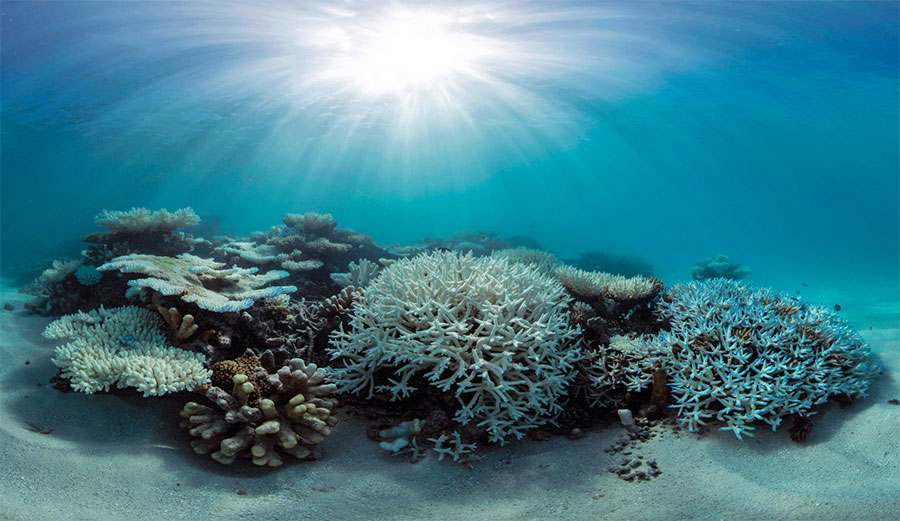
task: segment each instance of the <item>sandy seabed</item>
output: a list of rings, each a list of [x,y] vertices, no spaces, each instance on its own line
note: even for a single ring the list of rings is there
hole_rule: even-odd
[[[502,447],[481,450],[482,459],[471,469],[429,456],[416,464],[387,454],[365,436],[367,422],[343,412],[334,435],[317,450],[318,461],[289,464],[277,469],[227,468],[193,453],[177,424],[183,397],[147,399],[57,392],[48,381],[57,371],[51,360],[54,345],[39,335],[50,319],[26,314],[21,306],[28,297],[5,288],[0,297],[15,306],[14,311],[0,310],[0,517],[5,520],[307,520],[456,520],[879,520],[900,518],[900,406],[888,404],[889,399],[900,399],[900,339],[896,302],[856,304],[850,318],[883,361],[885,370],[867,398],[844,410],[830,405],[815,415],[812,436],[804,446],[792,443],[783,429],[774,433],[759,426],[757,436],[741,443],[729,433],[713,431],[701,436],[661,429],[659,435],[631,450],[657,462],[663,474],[651,480],[627,482],[607,471],[624,457],[604,451],[626,434],[620,425],[594,429],[578,441],[556,436],[547,441],[525,440]]]

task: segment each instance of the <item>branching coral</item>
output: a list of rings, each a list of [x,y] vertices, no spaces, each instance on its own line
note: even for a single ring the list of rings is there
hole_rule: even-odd
[[[361,288],[367,285],[377,274],[381,267],[375,263],[365,259],[359,259],[358,263],[354,262],[349,263],[349,273],[332,273],[331,277],[334,281],[343,286],[353,286]]]
[[[580,353],[570,344],[580,331],[569,322],[565,292],[556,281],[527,266],[488,257],[480,258],[448,252],[436,252],[398,261],[384,269],[354,305],[349,326],[333,333],[333,378],[342,392],[373,394],[377,391],[389,391],[393,400],[407,397],[416,390],[415,381],[425,382],[429,390],[449,393],[457,403],[454,419],[459,425],[471,424],[486,430],[490,442],[503,442],[545,422],[560,412],[559,400],[573,377],[572,367]]]
[[[671,323],[671,329],[653,337],[645,337],[642,347],[649,357],[656,356],[666,371],[680,421],[693,431],[712,418],[725,424],[720,430],[731,430],[739,439],[744,435],[752,436],[753,422],[762,420],[775,430],[786,415],[808,415],[812,408],[833,396],[864,397],[871,383],[879,373],[878,365],[861,336],[831,310],[809,305],[795,298],[766,289],[754,288],[724,278],[674,286],[658,303],[658,313]]]
[[[337,420],[332,413],[338,402],[328,396],[336,387],[325,382],[325,373],[312,364],[308,365],[299,359],[294,359],[276,373],[267,377],[267,389],[261,392],[247,375],[239,373],[233,376],[231,391],[226,391],[219,387],[211,387],[205,395],[214,406],[188,402],[180,413],[185,420],[182,424],[197,439],[192,442],[193,449],[199,454],[210,454],[215,461],[228,465],[243,455],[251,458],[255,465],[278,466],[283,463],[281,452],[301,459],[307,458],[315,447],[330,435]],[[258,405],[254,405],[250,399],[257,392]]]
[[[129,274],[142,274],[148,277],[128,281],[128,296],[135,295],[146,287],[166,296],[178,295],[185,302],[194,303],[202,309],[215,312],[233,312],[249,308],[259,299],[297,291],[295,286],[263,286],[288,275],[285,271],[273,270],[261,275],[257,275],[258,268],[225,268],[223,263],[184,254],[174,257],[162,257],[151,255],[133,254],[115,258],[99,267],[100,271],[117,270]]]
[[[73,389],[87,393],[107,391],[113,386],[120,388],[134,387],[146,396],[166,394],[172,392],[191,389],[209,382],[210,372],[203,367],[205,357],[201,354],[166,346],[166,337],[160,330],[158,317],[149,310],[132,306],[96,310],[65,316],[51,323],[42,334],[49,339],[72,339],[70,343],[57,347],[53,362],[62,369],[62,376],[69,380]]]

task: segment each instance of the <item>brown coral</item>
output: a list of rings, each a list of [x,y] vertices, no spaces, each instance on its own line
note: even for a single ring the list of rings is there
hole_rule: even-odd
[[[205,395],[215,407],[188,402],[180,412],[185,421],[181,424],[197,439],[192,442],[193,449],[199,454],[210,454],[214,460],[227,465],[239,457],[250,457],[255,465],[278,466],[283,463],[281,453],[289,454],[299,459],[308,457],[316,446],[329,436],[337,421],[332,412],[337,405],[337,400],[328,396],[336,387],[326,383],[324,372],[313,364],[307,365],[302,359],[293,359],[275,374],[265,377],[269,389],[259,401],[258,408],[250,405],[250,397],[257,389],[245,374],[235,374],[232,380],[233,386],[230,393],[219,387],[210,387]]]

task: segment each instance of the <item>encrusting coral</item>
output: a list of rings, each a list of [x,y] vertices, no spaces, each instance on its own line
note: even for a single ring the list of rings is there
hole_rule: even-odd
[[[165,336],[159,328],[159,317],[149,310],[132,306],[94,310],[65,316],[49,324],[42,335],[49,339],[71,339],[70,343],[57,347],[53,363],[61,369],[61,376],[69,380],[73,389],[87,393],[107,391],[113,386],[120,388],[133,387],[147,396],[160,395],[183,390],[191,390],[208,382],[211,372],[204,367],[205,356],[199,354],[167,346]]]
[[[524,264],[509,264],[506,260],[445,252],[436,252],[398,261],[383,269],[353,306],[348,329],[343,326],[332,334],[332,378],[342,392],[363,393],[370,397],[376,392],[389,392],[392,400],[408,397],[422,385],[432,392],[446,392],[455,402],[454,420],[460,425],[472,425],[486,434],[490,442],[504,442],[511,437],[520,438],[528,430],[547,422],[560,412],[558,401],[573,378],[572,367],[581,354],[572,344],[580,330],[569,322],[565,290],[553,279]]]
[[[812,408],[834,396],[863,397],[879,372],[879,365],[860,335],[831,310],[809,305],[796,298],[767,289],[750,287],[735,281],[720,278],[674,286],[658,303],[658,313],[671,324],[670,330],[644,337],[641,347],[650,363],[654,358],[665,371],[679,421],[693,431],[712,419],[725,424],[720,430],[731,430],[739,440],[745,435],[752,436],[753,422],[762,421],[776,429],[786,415],[808,416]],[[644,384],[636,380],[630,384],[635,391]]]
[[[218,386],[208,388],[206,396],[214,406],[203,405],[193,402],[187,403],[181,411],[182,425],[197,439],[192,442],[193,449],[199,454],[208,454],[217,462],[228,465],[240,457],[249,457],[255,465],[278,466],[283,463],[281,452],[301,459],[308,457],[314,448],[328,437],[337,421],[332,413],[338,402],[329,396],[336,386],[325,382],[325,373],[313,364],[307,365],[302,359],[292,359],[274,375],[265,374],[267,389],[261,391],[259,383],[254,384],[248,375],[241,373],[234,374],[229,392]],[[251,401],[255,392],[257,396],[258,406]],[[241,362],[246,368],[247,360]]]
[[[139,274],[149,276],[128,281],[129,289],[125,296],[140,295],[142,290],[149,289],[166,296],[179,296],[184,302],[193,303],[202,309],[215,312],[236,312],[252,307],[257,299],[267,298],[296,291],[296,286],[265,286],[269,283],[287,276],[287,272],[275,270],[260,275],[257,268],[225,268],[223,263],[186,254],[175,257],[161,257],[153,255],[132,254],[115,258],[99,267],[100,271],[118,270],[124,274]]]

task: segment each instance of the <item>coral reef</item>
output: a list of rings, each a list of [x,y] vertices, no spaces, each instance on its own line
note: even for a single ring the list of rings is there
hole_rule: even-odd
[[[264,286],[287,275],[285,271],[273,270],[261,275],[257,275],[258,268],[225,268],[223,263],[186,254],[175,257],[161,257],[153,255],[132,254],[115,258],[99,267],[100,271],[118,270],[124,274],[140,274],[149,276],[128,281],[129,290],[126,296],[138,295],[144,290],[152,290],[164,296],[178,295],[184,302],[193,303],[202,309],[215,312],[234,312],[249,308],[259,299],[297,291],[295,286]]]
[[[599,298],[606,298],[616,300],[640,300],[653,297],[662,290],[663,285],[658,279],[639,276],[628,278],[603,272],[590,272],[569,266],[562,266],[556,270],[556,274],[563,286],[576,298],[590,304],[594,302]]]
[[[84,235],[83,240],[94,245],[88,255],[93,255],[99,263],[112,257],[135,253],[141,253],[171,256],[191,251],[192,247],[192,237],[176,230],[197,225],[201,220],[192,209],[188,207],[171,212],[165,209],[151,211],[145,208],[133,208],[129,211],[114,211],[104,210],[95,217],[94,221],[97,226],[105,228],[109,231]]]
[[[313,449],[328,437],[337,421],[332,413],[338,402],[329,396],[336,386],[325,382],[325,373],[313,364],[307,365],[303,360],[294,359],[273,375],[266,375],[266,389],[259,389],[260,385],[242,373],[233,374],[231,391],[216,386],[208,388],[206,396],[213,406],[190,402],[181,410],[182,424],[196,439],[191,444],[197,454],[209,454],[213,460],[226,465],[233,463],[238,457],[249,457],[254,465],[277,466],[283,464],[282,453],[301,459],[309,457]],[[258,405],[250,401],[255,392]]]
[[[540,250],[522,247],[508,249],[496,250],[491,255],[496,258],[502,258],[511,263],[524,263],[530,265],[536,269],[541,273],[547,275],[554,274],[556,270],[561,264],[558,258],[552,253]]]
[[[728,257],[724,255],[717,256],[703,259],[697,262],[690,270],[692,279],[699,281],[716,278],[725,278],[735,280],[743,279],[751,273],[750,269],[737,263],[732,263]]]
[[[790,415],[808,416],[813,408],[835,396],[862,397],[879,373],[878,364],[860,335],[831,310],[806,304],[798,299],[763,288],[753,288],[732,280],[720,278],[674,286],[658,304],[658,313],[671,324],[671,329],[644,339],[641,348],[650,360],[654,358],[665,368],[679,421],[693,431],[712,419],[725,424],[720,430],[729,430],[738,438],[752,434],[754,422],[761,421],[776,429],[784,417]],[[641,383],[631,383],[636,390]]]
[[[209,382],[210,372],[203,367],[204,355],[166,346],[166,337],[160,330],[158,317],[149,310],[132,306],[120,308],[93,310],[63,317],[49,324],[42,335],[49,339],[72,339],[70,343],[57,347],[53,363],[61,369],[62,376],[70,381],[72,389],[91,394],[97,391],[107,391],[113,386],[120,388],[133,387],[148,397],[184,390],[189,390]]]
[[[565,292],[556,281],[523,264],[510,265],[506,260],[444,252],[436,252],[399,261],[385,268],[353,306],[348,329],[343,327],[332,333],[332,378],[342,392],[371,396],[376,392],[389,392],[392,400],[407,398],[421,386],[431,392],[444,392],[453,397],[453,419],[460,425],[472,424],[485,431],[489,441],[502,443],[548,421],[561,411],[558,402],[572,379],[572,368],[580,353],[572,344],[580,330],[569,321]]]

